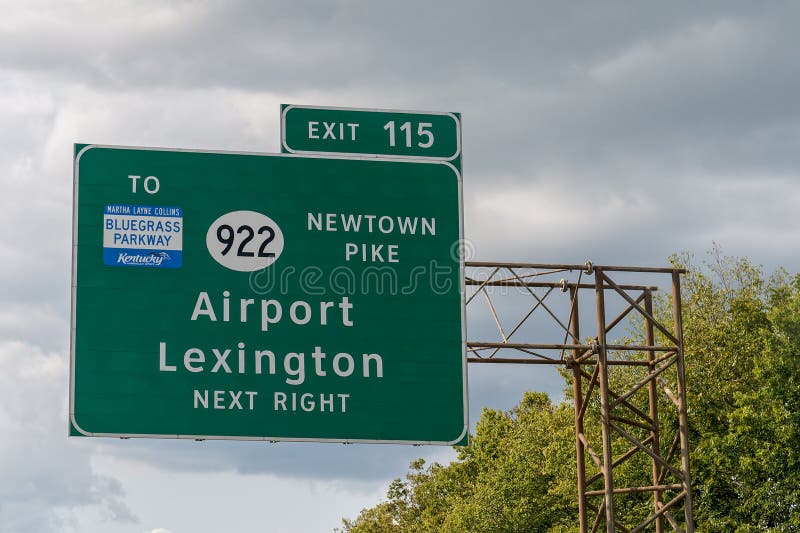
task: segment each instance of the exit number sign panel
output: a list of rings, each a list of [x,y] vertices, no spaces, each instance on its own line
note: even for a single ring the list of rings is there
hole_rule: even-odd
[[[344,154],[366,156],[399,157],[447,161],[457,160],[461,151],[461,130],[460,117],[458,113],[385,110],[306,106],[283,104],[281,110],[282,152],[298,154]]]

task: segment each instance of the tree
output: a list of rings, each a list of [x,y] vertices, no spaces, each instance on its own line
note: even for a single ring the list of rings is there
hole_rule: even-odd
[[[695,498],[695,516],[703,531],[800,531],[800,375],[800,277],[789,278],[781,269],[769,278],[747,260],[723,257],[715,250],[706,269],[693,267],[687,256],[680,261],[691,268],[685,282],[684,325],[686,331],[687,379],[690,389],[689,406]]]
[[[412,532],[438,532],[569,531],[571,519],[578,510],[572,496],[572,484],[564,481],[574,478],[572,411],[567,404],[554,405],[544,393],[526,393],[519,405],[509,412],[485,409],[477,425],[476,432],[468,446],[460,448],[458,461],[446,466],[433,464],[426,468],[420,459],[412,463],[411,470],[404,481],[395,480],[390,487],[387,501],[364,511],[356,520],[344,520],[344,531],[355,533]]]

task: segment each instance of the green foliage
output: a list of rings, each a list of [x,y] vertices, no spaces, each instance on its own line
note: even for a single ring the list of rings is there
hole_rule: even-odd
[[[689,400],[696,517],[702,531],[764,531],[787,532],[800,530],[800,333],[800,277],[790,278],[781,270],[767,280],[761,270],[744,259],[723,258],[714,253],[714,260],[705,271],[692,267],[685,280],[684,314],[687,348],[687,380],[689,384]],[[689,257],[681,261],[690,266]]]
[[[350,532],[454,532],[571,531],[571,521],[577,510],[572,493],[575,474],[573,451],[572,408],[566,404],[554,406],[544,393],[526,393],[519,405],[509,412],[485,409],[478,423],[475,434],[468,446],[459,449],[459,460],[447,466],[432,464],[426,468],[422,460],[414,461],[405,480],[395,480],[390,487],[387,501],[362,512],[357,520],[344,520],[344,530]]]
[[[697,266],[690,255],[674,256],[673,264],[689,269],[682,282],[683,316],[693,484],[697,530],[704,532],[800,532],[800,276],[790,277],[781,270],[769,277],[749,260],[723,257],[715,248],[707,261]],[[343,520],[345,533],[444,532],[577,532],[575,445],[570,373],[564,371],[566,400],[555,405],[542,393],[526,393],[519,405],[509,412],[484,409],[469,445],[459,449],[458,460],[448,465],[425,465],[422,460],[415,461],[405,479],[392,482],[386,501],[363,511],[355,520]],[[621,483],[650,485],[649,461],[640,455],[614,472]],[[616,510],[623,523],[641,520],[649,511],[648,496],[627,498]],[[671,321],[672,302],[664,296],[655,310],[666,322]],[[636,381],[642,376],[630,372],[610,377],[618,386],[621,380]],[[676,427],[677,421],[673,413],[663,412],[662,427]],[[613,444],[617,456],[629,447],[618,438]],[[592,403],[586,416],[597,421],[598,407]],[[645,409],[645,392],[630,400]],[[599,435],[588,435],[593,442],[599,442]]]

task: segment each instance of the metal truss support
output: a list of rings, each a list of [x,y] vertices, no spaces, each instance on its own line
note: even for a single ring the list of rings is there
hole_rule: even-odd
[[[470,262],[466,264],[467,312],[471,327],[480,306],[488,315],[483,322],[496,325],[500,339],[468,340],[469,363],[540,364],[563,366],[572,379],[572,398],[574,408],[578,520],[581,533],[596,533],[603,526],[606,532],[672,531],[694,533],[685,381],[683,331],[681,316],[680,269],[583,265]],[[655,305],[653,294],[658,285],[619,283],[618,277],[660,279],[669,276],[672,306]],[[592,316],[583,306],[594,299],[595,337],[582,339],[581,322]],[[539,342],[549,335],[563,336],[563,342]],[[504,324],[503,315],[513,313],[517,315],[512,325]],[[629,523],[622,524],[619,517],[624,508]],[[518,303],[503,306],[515,296]],[[594,298],[586,298],[586,291],[594,292]]]

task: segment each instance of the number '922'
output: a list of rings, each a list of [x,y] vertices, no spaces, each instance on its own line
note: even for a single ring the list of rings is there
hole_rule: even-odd
[[[206,237],[206,242],[210,255],[221,265],[232,270],[247,272],[251,272],[268,266],[278,259],[284,247],[284,238],[281,230],[276,222],[264,214],[252,211],[234,211],[225,214],[216,219],[209,228]]]

